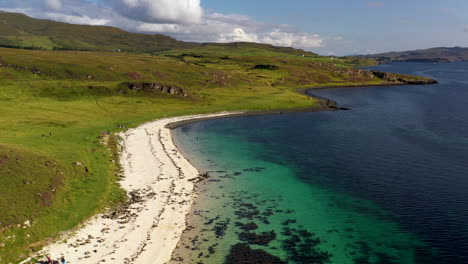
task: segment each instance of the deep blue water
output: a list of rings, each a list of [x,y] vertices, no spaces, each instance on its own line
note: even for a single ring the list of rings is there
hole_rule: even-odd
[[[297,113],[279,115],[253,116],[207,121],[187,125],[175,132],[182,145],[200,134],[222,135],[225,142],[237,140],[239,146],[251,145],[256,158],[249,158],[254,165],[256,160],[267,161],[293,170],[292,176],[299,180],[302,184],[372,203],[387,213],[386,220],[396,224],[401,232],[407,233],[426,244],[428,249],[416,253],[414,263],[468,263],[468,63],[431,64],[427,63],[394,63],[375,67],[382,71],[421,75],[437,79],[440,83],[436,85],[324,89],[311,91],[314,94],[334,100],[341,106],[353,109],[348,111]],[[196,147],[196,143],[186,152],[210,156]],[[364,204],[360,207],[354,203],[355,210],[365,214],[369,208]],[[332,206],[351,206],[337,198]],[[397,260],[387,262],[382,258],[374,263],[404,263]],[[212,156],[209,161],[222,163]],[[230,171],[229,165],[223,164],[223,168]],[[201,144],[206,149],[210,143]]]
[[[308,154],[320,159],[294,163],[304,170],[303,179],[307,182],[321,184],[334,189],[339,189],[357,196],[374,201],[385,209],[395,214],[396,219],[404,228],[413,232],[439,250],[437,263],[468,263],[468,63],[439,64],[435,65],[423,63],[395,63],[378,67],[383,71],[423,75],[437,79],[441,84],[430,86],[410,86],[375,88],[361,88],[354,90],[336,89],[314,92],[318,95],[336,100],[343,106],[354,109],[348,112],[320,113],[321,124],[317,126],[307,126],[307,135],[320,134],[319,138],[309,137],[302,143],[310,146],[319,146],[322,151]],[[324,180],[316,177],[308,177],[307,169],[316,168]],[[295,148],[289,145],[288,151],[301,152],[301,148]],[[293,122],[301,123],[300,117],[295,116]],[[308,120],[311,114],[306,114]]]

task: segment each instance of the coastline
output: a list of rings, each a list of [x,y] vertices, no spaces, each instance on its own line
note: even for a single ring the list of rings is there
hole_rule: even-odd
[[[199,172],[181,152],[173,142],[171,130],[189,123],[212,119],[219,119],[240,116],[262,115],[298,112],[349,110],[344,108],[339,108],[335,101],[308,94],[307,91],[316,89],[372,87],[402,85],[400,84],[386,84],[384,85],[374,85],[315,87],[297,90],[299,93],[318,100],[318,105],[313,107],[298,109],[282,109],[255,111],[246,111],[226,112],[159,119],[121,133],[123,139],[121,161],[125,178],[121,181],[122,188],[126,190],[129,195],[130,202],[119,210],[95,216],[84,224],[70,235],[64,237],[59,241],[44,248],[39,254],[48,255],[57,258],[63,255],[72,263],[127,263],[148,264],[165,263],[171,260],[173,254],[178,246],[181,237],[187,226],[187,220],[191,209],[196,197],[195,179],[199,178]]]
[[[230,113],[222,116],[200,117],[194,117],[194,118],[181,121],[177,121],[172,123],[167,124],[166,127],[172,130],[190,123],[199,122],[212,119],[219,119],[235,117],[246,116],[268,115],[273,114],[295,113],[304,112],[332,111],[343,110],[352,110],[348,108],[339,107],[337,102],[333,100],[308,93],[308,92],[313,90],[330,89],[352,88],[373,87],[385,87],[407,85],[414,85],[416,84],[398,83],[386,83],[384,84],[367,84],[355,85],[333,86],[320,86],[298,89],[296,92],[318,101],[318,103],[316,106],[304,108],[283,109],[261,110],[250,110],[235,112]],[[420,85],[425,85],[423,84],[417,84]]]
[[[37,256],[50,255],[54,260],[64,255],[68,261],[75,264],[108,263],[125,263],[148,264],[165,263],[171,260],[172,255],[186,226],[186,217],[190,210],[196,194],[194,182],[199,177],[199,172],[179,151],[173,142],[170,129],[166,128],[166,124],[197,118],[216,118],[238,114],[242,112],[223,112],[212,114],[166,118],[153,121],[121,133],[120,136],[124,139],[121,145],[122,152],[120,161],[122,165],[124,178],[121,182],[122,188],[128,192],[129,200],[125,205],[116,210],[95,216],[80,227],[63,236],[59,241],[44,248]],[[30,259],[21,263],[28,263]]]
[[[219,116],[199,117],[195,117],[190,119],[179,121],[173,122],[166,125],[166,129],[167,128],[171,130],[191,123],[214,119],[220,119],[236,117],[245,116],[254,116],[263,115],[278,114],[291,113],[308,112],[327,111],[346,110],[350,110],[346,108],[342,108],[338,107],[335,101],[306,93],[307,91],[317,89],[312,87],[298,90],[297,92],[310,98],[311,99],[315,99],[318,101],[318,105],[316,106],[304,108],[282,109],[262,110],[250,110],[234,112],[229,113],[225,115]],[[339,86],[334,88],[340,88]]]

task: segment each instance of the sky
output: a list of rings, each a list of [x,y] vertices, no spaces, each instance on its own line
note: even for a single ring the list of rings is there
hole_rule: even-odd
[[[267,43],[279,46],[290,46],[316,52],[323,55],[340,55],[367,54],[438,47],[468,46],[468,0],[379,0],[375,1],[361,0],[238,0],[234,1],[222,0],[0,0],[0,10],[24,13],[36,18],[45,18],[69,23],[114,26],[133,32],[167,34],[180,40],[199,42],[228,42],[239,41]]]

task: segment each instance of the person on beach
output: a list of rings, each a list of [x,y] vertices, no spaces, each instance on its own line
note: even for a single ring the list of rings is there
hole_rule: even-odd
[[[64,256],[62,256],[60,260],[60,263],[62,264],[66,264],[66,261]]]

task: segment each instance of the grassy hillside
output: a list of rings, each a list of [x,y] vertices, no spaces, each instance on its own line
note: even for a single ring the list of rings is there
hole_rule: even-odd
[[[125,199],[125,195],[116,182],[119,175],[116,152],[117,139],[107,132],[117,132],[122,126],[133,127],[150,120],[167,116],[214,112],[224,110],[263,110],[313,107],[317,102],[295,92],[298,89],[313,86],[372,84],[390,83],[393,76],[386,76],[384,80],[372,73],[352,68],[367,61],[356,59],[341,59],[333,60],[289,48],[279,48],[266,45],[236,43],[227,45],[212,44],[190,48],[185,47],[157,53],[134,53],[32,50],[0,48],[0,159],[0,195],[0,263],[13,262],[40,248],[42,244],[62,231],[70,229],[88,217]],[[153,83],[159,86],[176,87],[184,90],[190,96],[174,95],[154,89],[130,89],[128,83]]]
[[[136,52],[158,52],[176,49],[182,49],[189,50],[195,48],[195,51],[203,50],[205,52],[218,51],[226,49],[241,47],[242,52],[234,51],[238,55],[252,55],[254,51],[261,51],[261,53],[298,55],[317,56],[313,53],[291,48],[275,47],[271,45],[251,43],[230,43],[226,44],[210,43],[190,43],[176,40],[170,37],[159,34],[148,34],[130,33],[115,27],[101,26],[76,25],[49,20],[35,19],[23,14],[4,12],[0,12],[0,46],[14,48],[37,49],[51,50],[55,49],[64,50],[111,51],[116,50]]]
[[[280,57],[294,57],[301,56],[329,62],[329,58],[323,58],[311,52],[287,47],[277,47],[272,45],[255,43],[192,43],[180,41],[161,34],[148,34],[130,33],[115,27],[101,26],[76,25],[49,20],[35,19],[23,14],[4,12],[0,11],[0,47],[39,50],[101,51],[144,52],[165,55],[178,55],[186,53],[232,56],[257,56]],[[343,66],[358,66],[375,64],[374,60],[360,59],[343,59],[338,59],[335,63]]]
[[[43,49],[90,50],[111,51],[115,49],[134,51],[154,51],[171,48],[189,48],[195,46],[195,44],[179,41],[167,36],[158,34],[151,35],[147,34],[130,33],[120,29],[112,27],[99,26],[76,25],[46,20],[34,19],[23,14],[3,12],[0,12],[0,45],[11,47],[18,47],[34,49]]]
[[[342,67],[372,65],[376,63],[372,59],[340,58],[334,61],[311,52],[288,47],[277,47],[272,45],[255,43],[192,43],[180,41],[161,34],[148,34],[130,33],[115,27],[101,26],[77,25],[58,22],[50,20],[36,19],[23,14],[4,12],[0,11],[0,47],[37,50],[97,51],[145,52],[157,55],[174,55],[187,54],[233,56],[245,56],[282,57],[294,58],[299,56],[308,58],[315,61],[331,62]]]

